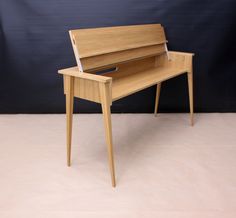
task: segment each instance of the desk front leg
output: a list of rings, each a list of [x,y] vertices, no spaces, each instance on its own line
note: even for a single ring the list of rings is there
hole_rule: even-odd
[[[100,83],[99,85],[100,91],[101,103],[103,115],[105,130],[106,141],[107,145],[108,157],[110,170],[111,176],[112,186],[114,187],[116,186],[115,173],[114,165],[113,150],[112,134],[111,115],[110,107],[111,105],[111,94],[110,87],[111,83]]]

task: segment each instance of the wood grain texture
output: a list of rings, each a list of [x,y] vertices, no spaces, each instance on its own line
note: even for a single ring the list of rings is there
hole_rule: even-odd
[[[157,62],[160,62],[159,66],[160,65],[173,68],[173,69],[177,68],[181,68],[185,69],[186,72],[188,72],[192,70],[192,60],[194,55],[193,53],[189,53],[179,52],[170,51],[168,52],[170,59],[171,60],[166,59],[168,58],[163,55],[159,56],[157,56]]]
[[[161,54],[165,52],[165,49],[164,44],[159,44],[161,45],[157,45],[144,47],[133,49],[111,53],[95,56],[81,59],[82,67],[83,65],[83,70],[87,72],[88,71],[95,69],[97,69],[110,66],[117,66],[117,64],[134,61],[138,59],[142,59],[147,57],[154,56]]]
[[[170,60],[167,59],[167,55],[165,54],[154,57],[147,58],[117,65],[119,69],[115,72],[109,73],[102,75],[96,75],[88,73],[79,73],[78,69],[74,68],[67,69],[59,71],[61,74],[65,73],[68,75],[77,75],[76,83],[85,88],[75,89],[75,96],[78,97],[83,98],[97,102],[100,102],[100,98],[96,94],[98,89],[96,84],[94,90],[96,98],[90,97],[94,95],[87,90],[85,83],[91,88],[92,84],[86,81],[88,77],[88,80],[96,79],[93,81],[102,82],[112,82],[112,101],[114,101],[156,84],[179,75],[187,72],[191,72],[192,62],[192,54],[176,52],[169,52]],[[83,78],[82,82],[78,82]],[[79,85],[75,86],[79,88]]]
[[[108,83],[105,84],[101,83],[99,84],[100,88],[100,93],[102,101],[101,106],[102,104],[102,109],[104,122],[105,130],[105,134],[107,146],[108,156],[110,170],[111,176],[112,186],[114,187],[116,186],[115,173],[114,163],[113,152],[112,132],[111,116],[110,105],[111,100],[110,97],[110,88]]]
[[[78,66],[76,67],[60,70],[59,73],[64,75],[64,91],[66,95],[67,127],[67,155],[68,165],[70,165],[71,137],[73,103],[73,97],[77,97],[99,103],[101,103],[103,114],[108,155],[112,186],[116,186],[113,152],[111,114],[110,108],[112,102],[154,85],[157,85],[154,114],[156,115],[158,109],[161,87],[162,82],[187,72],[188,78],[190,113],[191,123],[193,126],[193,86],[192,59],[194,54],[190,53],[176,52],[168,52],[165,46],[166,41],[164,31],[162,26],[158,24],[151,25],[145,25],[118,27],[77,30],[70,31],[70,35]],[[105,73],[102,75],[96,75],[97,71],[102,70],[108,70],[111,66],[116,69],[111,72]],[[86,72],[82,71],[81,69],[88,71]]]
[[[86,79],[99,82],[103,82],[103,83],[111,81],[111,78],[109,77],[98,75],[93,74],[89,73],[84,73],[86,72],[81,73],[78,68],[79,67],[72,67],[70,68],[62,69],[58,71],[59,74],[72,76],[83,79]]]
[[[193,127],[194,123],[194,110],[193,95],[193,73],[192,71],[187,73],[188,81],[188,85],[189,97],[190,113],[190,123]]]
[[[185,69],[179,68],[175,68],[175,70],[172,69],[174,68],[162,67],[156,67],[158,68],[153,68],[148,70],[135,73],[128,75],[127,76],[118,78],[113,80],[112,87],[112,97],[113,101],[117,100],[124,97],[139,91],[164,81],[177,76],[186,72]]]
[[[94,56],[121,51],[148,46],[162,44],[166,42],[165,34],[163,27],[159,24],[147,24],[145,25],[122,26],[112,27],[99,28],[83,29],[71,30],[70,33],[72,37],[72,42],[77,48],[79,52],[80,58],[84,58]]]
[[[129,76],[127,75],[133,74],[144,71],[148,69],[154,68],[155,64],[155,57],[149,57],[129,62],[117,64],[117,66],[116,64],[117,70],[113,72],[109,72],[102,75],[110,78],[114,81],[114,79]]]
[[[75,77],[74,80],[73,92],[74,96],[75,97],[87,100],[98,103],[101,103],[101,101],[99,89],[99,82],[95,80],[95,81],[88,79],[81,78]],[[66,95],[69,91],[68,81],[68,77],[65,77],[64,80],[64,92]]]
[[[171,51],[167,53],[169,53],[170,60],[169,61],[166,55],[161,55],[156,57],[156,66],[162,66],[166,68],[170,68],[174,71],[177,69],[181,69],[185,72],[187,73],[188,83],[189,98],[190,114],[190,123],[193,127],[194,123],[194,113],[193,94],[193,66],[192,68],[193,63],[193,59],[194,53],[179,52]]]
[[[74,89],[74,77],[65,75],[66,79],[65,80],[67,85],[66,100],[66,110],[67,130],[67,165],[70,166],[71,164],[71,150],[72,132],[72,125],[73,113]]]
[[[158,85],[157,83],[156,90],[155,104],[154,115],[156,116],[158,111],[159,101],[161,89],[161,83],[159,83]]]

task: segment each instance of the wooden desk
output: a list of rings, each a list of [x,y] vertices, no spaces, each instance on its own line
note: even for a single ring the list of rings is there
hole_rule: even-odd
[[[154,85],[157,85],[154,114],[158,112],[158,105],[161,87],[161,82],[177,76],[186,72],[188,79],[191,125],[193,125],[193,76],[192,65],[193,53],[171,52],[167,50],[165,34],[163,27],[159,24],[151,24],[149,25],[142,25],[102,28],[73,30],[69,32],[73,48],[78,66],[61,70],[59,70],[59,74],[63,74],[64,82],[64,92],[66,96],[67,136],[67,163],[70,167],[71,151],[71,138],[72,126],[73,104],[74,97],[80,98],[101,104],[103,113],[110,170],[111,174],[112,186],[116,186],[113,153],[111,115],[110,108],[112,102]]]

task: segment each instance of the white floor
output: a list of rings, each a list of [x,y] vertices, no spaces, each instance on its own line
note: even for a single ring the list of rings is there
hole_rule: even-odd
[[[161,114],[155,117],[151,114],[112,114],[115,161],[117,184],[116,188],[111,187],[102,119],[102,115],[75,115],[74,120],[72,163],[70,168],[66,167],[65,132],[65,115],[0,115],[0,218],[11,217],[17,218],[38,217],[66,217],[132,218],[148,218],[153,217],[176,218],[229,218],[236,218],[236,114],[196,114],[194,127],[189,126],[189,114]]]

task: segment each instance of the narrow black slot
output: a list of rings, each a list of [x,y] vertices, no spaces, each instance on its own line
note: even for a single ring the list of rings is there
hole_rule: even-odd
[[[96,75],[102,75],[103,74],[112,72],[117,71],[117,67],[112,67],[112,68],[101,70],[95,72]]]

